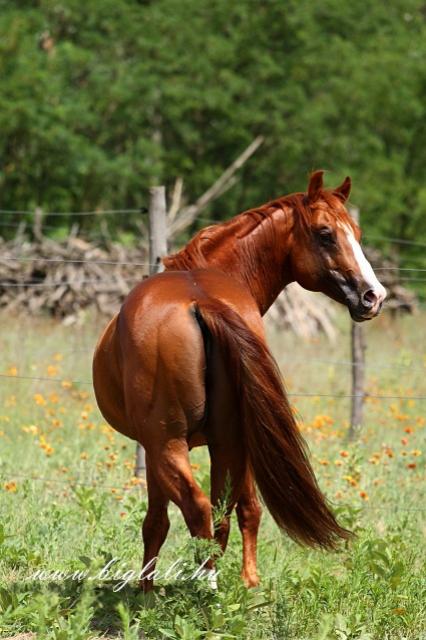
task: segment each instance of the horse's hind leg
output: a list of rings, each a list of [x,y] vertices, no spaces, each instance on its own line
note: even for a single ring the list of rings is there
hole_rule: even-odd
[[[259,579],[257,573],[257,537],[261,516],[261,508],[257,496],[253,478],[250,472],[248,471],[245,478],[243,488],[237,504],[236,510],[243,543],[243,557],[242,578],[247,587],[253,587],[259,585]]]
[[[214,375],[211,375],[209,401],[209,415],[207,431],[207,438],[211,462],[211,500],[213,507],[213,513],[215,532],[215,538],[224,553],[226,548],[230,529],[230,516],[240,494],[245,474],[246,464],[246,456],[242,439],[239,414],[232,383],[221,353],[214,347],[210,353],[209,366]]]
[[[156,448],[157,455],[150,451],[150,458],[157,483],[164,495],[178,506],[181,510],[189,530],[192,536],[208,539],[213,539],[212,512],[210,500],[203,492],[194,479],[189,460],[188,445],[184,438],[171,439],[160,448]],[[213,562],[210,558],[203,566],[207,569],[213,569]]]
[[[152,471],[149,459],[147,459],[147,477],[148,499],[148,509],[142,527],[142,534],[144,546],[144,552],[143,567],[145,570],[140,583],[141,588],[146,592],[153,588],[153,579],[148,577],[151,573],[155,571],[156,562],[159,551],[166,538],[169,527],[169,520],[167,512],[168,500],[157,481]]]
[[[190,465],[187,442],[183,440],[172,440],[156,462],[156,477],[164,493],[180,508],[192,536],[206,538],[212,538],[212,517],[210,501],[195,481]]]
[[[230,516],[235,504],[239,526],[242,535],[243,553],[243,562],[241,576],[246,586],[251,587],[257,586],[259,582],[257,571],[257,538],[261,515],[261,509],[251,472],[242,466],[243,458],[240,453],[233,461],[224,451],[217,451],[211,450],[211,499],[214,509],[213,513],[215,529],[215,538],[224,552],[227,545],[230,528]],[[234,447],[229,451],[236,451]]]
[[[230,528],[230,516],[240,494],[244,477],[245,465],[245,459],[238,443],[234,443],[231,447],[227,442],[225,447],[222,443],[215,446],[209,445],[211,460],[211,500],[213,507],[213,517],[215,538],[224,553],[228,540]]]

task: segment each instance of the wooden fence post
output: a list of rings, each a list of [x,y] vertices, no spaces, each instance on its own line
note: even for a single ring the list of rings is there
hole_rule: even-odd
[[[33,233],[34,237],[37,242],[41,242],[43,239],[42,230],[43,212],[41,207],[37,206],[34,212]]]
[[[163,270],[161,258],[167,254],[167,230],[166,201],[165,186],[156,186],[150,188],[149,213],[149,274],[153,275]],[[139,477],[144,475],[146,466],[145,463],[145,452],[142,446],[138,443],[136,449],[135,477]]]
[[[363,408],[365,396],[365,352],[366,348],[364,330],[361,324],[351,321],[351,351],[352,391],[351,414],[350,425],[347,438],[350,442],[355,439],[362,427],[363,417]],[[359,224],[359,209],[352,207],[350,212],[355,221]]]

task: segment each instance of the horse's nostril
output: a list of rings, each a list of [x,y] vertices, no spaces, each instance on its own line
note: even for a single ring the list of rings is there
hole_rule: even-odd
[[[370,308],[373,307],[376,302],[377,302],[378,298],[376,294],[373,289],[369,289],[362,294],[362,301],[363,305]]]

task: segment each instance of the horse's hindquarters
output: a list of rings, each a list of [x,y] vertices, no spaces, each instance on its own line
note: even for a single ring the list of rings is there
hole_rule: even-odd
[[[121,371],[117,349],[117,337],[116,333],[117,317],[116,315],[106,327],[99,341],[95,351],[92,370],[95,395],[99,409],[107,422],[118,431],[134,439],[134,434],[130,431],[125,411],[124,397],[121,376]]]
[[[213,297],[220,297],[225,303],[242,308],[246,321],[250,319],[255,331],[262,332],[260,316],[252,298],[239,283],[221,273],[209,270],[193,272],[166,272],[145,280],[130,293],[117,317],[109,324],[100,341],[95,355],[93,371],[96,396],[100,409],[107,421],[120,432],[139,441],[147,449],[159,450],[171,439],[185,440],[190,446],[206,443],[207,428],[214,439],[225,431],[219,423],[223,423],[225,414],[232,414],[234,400],[229,397],[232,381],[214,345],[204,333],[195,309],[201,301]],[[206,408],[206,394],[209,398],[210,406]]]
[[[192,433],[198,430],[203,422],[205,410],[205,358],[203,338],[194,314],[186,274],[175,274],[166,276],[162,274],[143,283],[131,293],[118,316],[116,334],[119,346],[121,377],[128,428],[147,450],[159,450],[171,439],[184,439],[188,441]]]

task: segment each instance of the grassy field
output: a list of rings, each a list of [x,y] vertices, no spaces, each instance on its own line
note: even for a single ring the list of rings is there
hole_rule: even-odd
[[[229,548],[219,563],[219,590],[213,591],[202,581],[159,581],[156,593],[144,598],[132,580],[119,591],[117,580],[64,580],[47,572],[88,571],[92,577],[114,557],[125,570],[140,570],[141,558],[140,524],[146,508],[144,487],[133,481],[134,444],[110,429],[97,411],[89,382],[92,348],[104,322],[89,320],[78,326],[65,327],[49,321],[3,318],[0,345],[0,372],[17,378],[0,378],[0,637],[56,639],[117,638],[227,639],[368,640],[419,640],[426,637],[425,529],[426,525],[425,476],[426,401],[419,399],[367,399],[364,428],[357,444],[348,445],[344,438],[348,428],[349,398],[341,397],[293,398],[321,485],[344,523],[357,533],[356,539],[333,554],[303,549],[281,535],[266,512],[263,517],[259,546],[260,587],[248,592],[239,581],[241,546],[238,528],[233,520]],[[393,321],[385,316],[367,326],[368,390],[373,395],[426,396],[426,357],[425,314]],[[348,319],[342,311],[340,339],[333,346],[323,338],[307,343],[287,334],[269,336],[290,391],[342,395],[350,391]],[[194,545],[176,508],[170,508],[172,527],[161,555],[160,570],[181,557],[190,567],[194,565]],[[209,463],[204,449],[192,453],[195,472],[204,489],[208,489]],[[41,377],[47,380],[22,380],[15,376]],[[33,577],[38,570],[47,571],[43,580]]]

